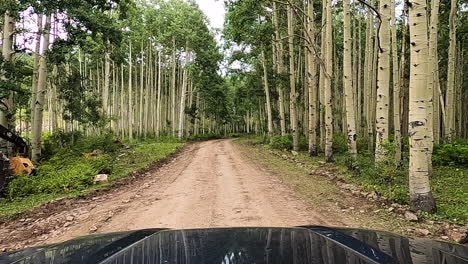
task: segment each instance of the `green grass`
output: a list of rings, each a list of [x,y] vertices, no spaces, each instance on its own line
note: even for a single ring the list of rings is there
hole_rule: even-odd
[[[342,172],[338,177],[350,183],[356,184],[366,191],[373,191],[389,199],[394,202],[405,204],[409,204],[408,169],[408,160],[406,159],[404,168],[396,168],[392,163],[392,155],[390,150],[389,159],[381,164],[374,163],[373,155],[364,151],[358,155],[357,160],[353,162],[346,153],[346,147],[340,146],[347,143],[345,140],[340,140],[339,136],[336,136],[337,141],[334,147],[336,163],[333,167],[338,167]],[[468,221],[468,168],[462,164],[457,166],[453,165],[447,166],[434,165],[433,172],[431,179],[431,187],[437,206],[437,212],[433,214],[420,213],[424,216],[430,219],[466,225]],[[253,145],[264,145],[270,148],[277,148],[277,145],[282,147],[287,144],[272,144],[268,145],[268,139],[262,136],[247,136],[238,140],[239,143]],[[316,167],[318,161],[323,159],[323,157],[315,157],[311,158],[304,152],[300,152],[296,159]],[[280,148],[279,151],[285,151]],[[347,169],[352,167],[356,169]],[[440,159],[437,155],[435,158]]]
[[[155,140],[147,140],[138,142],[123,144],[115,142],[110,138],[95,137],[97,138],[83,138],[74,145],[65,148],[50,155],[50,158],[39,166],[39,174],[35,176],[19,177],[13,180],[9,185],[8,192],[6,198],[0,199],[0,216],[10,216],[52,200],[65,197],[76,197],[97,189],[111,185],[115,180],[123,178],[131,173],[148,167],[156,161],[163,159],[176,152],[185,143],[177,142],[162,142]],[[97,185],[93,184],[94,176],[103,171],[109,172],[109,182]],[[88,153],[95,149],[99,149],[104,152],[96,157],[85,157],[82,153]]]

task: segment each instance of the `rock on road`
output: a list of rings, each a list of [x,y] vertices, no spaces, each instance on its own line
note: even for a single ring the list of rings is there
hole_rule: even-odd
[[[239,147],[230,140],[214,140],[189,145],[173,160],[161,168],[151,171],[143,178],[112,193],[88,202],[73,206],[68,212],[62,212],[47,219],[57,217],[70,222],[48,231],[39,241],[30,241],[24,245],[33,245],[54,243],[89,234],[150,228],[200,228],[256,226],[271,226],[284,227],[302,225],[324,225],[337,224],[336,220],[329,221],[317,211],[308,207],[294,192],[278,180],[276,176],[243,157]]]

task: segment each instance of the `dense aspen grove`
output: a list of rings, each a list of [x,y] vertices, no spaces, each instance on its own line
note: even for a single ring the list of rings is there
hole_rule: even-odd
[[[193,0],[113,0],[109,1],[93,0],[3,0],[0,4],[1,21],[0,124],[18,132],[31,141],[33,162],[40,162],[44,135],[60,132],[80,131],[87,135],[110,133],[123,140],[136,140],[148,137],[172,137],[185,138],[198,135],[244,133],[264,134],[270,138],[292,136],[293,151],[298,151],[304,138],[310,156],[324,154],[327,162],[334,162],[334,139],[337,134],[345,135],[349,155],[354,160],[361,150],[374,153],[375,162],[392,161],[397,167],[408,164],[411,207],[432,213],[436,207],[429,183],[432,171],[431,157],[435,145],[468,138],[467,39],[467,0],[413,0],[404,2],[392,0],[224,0],[227,12],[224,31],[211,30],[207,19]],[[7,153],[9,145],[0,140],[0,150]],[[216,40],[216,34],[222,34],[224,39],[222,48]],[[403,153],[405,144],[409,146],[406,160]]]
[[[260,1],[249,0],[239,1],[225,1],[228,9],[224,32],[231,52],[230,64],[238,66],[231,69],[226,80],[234,92],[234,101],[239,102],[234,110],[237,119],[230,122],[235,132],[259,133],[267,131],[269,135],[292,135],[293,149],[299,151],[300,137],[306,138],[310,157],[323,151],[328,162],[334,161],[333,144],[334,134],[346,134],[349,156],[355,158],[358,151],[358,140],[368,145],[362,151],[374,152],[375,162],[386,162],[390,158],[397,168],[404,162],[409,162],[409,181],[412,208],[430,212],[436,210],[429,183],[432,171],[431,157],[434,145],[468,137],[468,129],[466,75],[466,34],[467,24],[466,1],[441,1],[437,0],[397,2],[393,0],[321,1],[308,0]],[[404,161],[402,155],[404,139],[409,139],[409,161]]]

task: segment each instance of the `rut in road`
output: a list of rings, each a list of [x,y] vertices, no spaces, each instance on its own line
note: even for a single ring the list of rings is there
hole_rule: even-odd
[[[316,210],[310,208],[274,175],[243,157],[239,147],[230,140],[214,140],[190,145],[170,163],[152,172],[141,180],[89,204],[81,205],[61,214],[58,218],[71,213],[76,216],[74,224],[54,230],[38,241],[29,241],[24,245],[34,245],[59,242],[92,233],[102,233],[150,228],[201,228],[222,227],[267,226],[287,227],[302,225],[346,225],[336,219],[328,220]]]

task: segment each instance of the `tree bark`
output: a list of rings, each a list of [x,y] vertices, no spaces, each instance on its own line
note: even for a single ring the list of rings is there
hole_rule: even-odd
[[[297,125],[298,124],[297,119],[297,97],[295,77],[294,52],[294,17],[293,8],[290,3],[287,10],[288,12],[287,16],[288,18],[288,34],[289,56],[289,62],[290,96],[290,111],[291,131],[293,138],[293,150],[298,152],[299,148],[299,135]]]
[[[314,38],[315,34],[314,13],[313,0],[308,0],[307,10],[308,16],[307,22],[307,26],[309,41],[307,52],[308,64],[307,75],[308,79],[307,83],[309,96],[308,97],[308,106],[309,110],[308,112],[309,116],[308,121],[308,131],[309,135],[308,140],[308,150],[309,156],[318,156],[317,147],[317,137],[316,133],[317,115],[317,71],[316,64],[313,52],[313,45],[315,45],[315,40]]]
[[[428,40],[427,31],[426,0],[413,0],[409,6],[409,19],[411,50],[410,85],[409,90],[410,105],[409,110],[410,159],[409,164],[409,181],[411,208],[414,210],[421,210],[427,212],[433,212],[435,209],[435,202],[432,195],[429,181],[430,175],[430,171],[431,153],[429,147],[429,141],[427,137],[427,103],[428,97],[427,80],[429,76],[427,71],[428,67]]]
[[[132,45],[130,41],[129,46],[129,70],[128,91],[128,107],[127,111],[128,115],[128,130],[129,140],[133,140],[133,104],[132,95],[133,95],[132,86]]]
[[[3,23],[2,53],[3,59],[7,62],[12,60],[12,56],[14,52],[13,47],[13,43],[15,27],[15,23],[14,18],[10,15],[10,11],[7,10],[5,13]],[[11,115],[13,115],[12,110],[11,96],[7,92],[7,96],[3,99],[1,99],[0,110],[0,124],[8,128],[11,128]],[[4,140],[0,139],[0,152],[8,154],[8,142]],[[0,72],[0,77],[2,81],[8,81],[7,77],[4,72]]]
[[[376,140],[375,159],[378,163],[385,159],[387,152],[384,147],[383,144],[388,141],[389,133],[389,115],[390,95],[389,91],[390,79],[390,25],[391,15],[390,0],[380,0],[380,11],[381,21],[379,33],[380,45],[378,56],[377,81],[376,114]]]
[[[448,55],[447,83],[446,100],[446,113],[447,117],[445,119],[446,122],[445,127],[445,136],[448,141],[450,141],[454,138],[455,134],[455,76],[456,46],[457,42],[456,37],[457,4],[457,0],[451,0],[451,5],[449,21],[449,25],[450,31],[449,35],[450,37],[450,41]]]
[[[265,53],[263,47],[262,48],[261,57],[260,59],[262,64],[263,70],[264,90],[265,90],[266,102],[267,112],[268,134],[271,140],[272,137],[274,133],[273,128],[272,111],[271,106],[270,95],[270,91],[268,81],[268,74],[265,59]]]
[[[282,79],[285,71],[284,66],[284,56],[283,41],[281,40],[281,36],[279,27],[278,14],[277,6],[275,1],[273,1],[273,17],[275,29],[275,39],[277,46],[277,74],[279,75],[280,79],[277,86],[278,96],[279,96],[278,101],[280,123],[281,135],[285,137],[286,131],[285,105],[284,87],[283,85],[284,83]]]
[[[351,23],[350,4],[350,0],[344,0],[343,2],[344,12],[344,39],[343,70],[343,84],[345,96],[346,110],[347,138],[348,150],[352,157],[356,158],[357,151],[356,140],[357,139],[356,128],[355,104],[353,94],[353,75],[351,61]]]
[[[324,85],[324,92],[325,114],[325,158],[327,162],[333,162],[333,151],[332,147],[333,143],[333,123],[332,100],[332,93],[331,86],[332,82],[331,77],[333,73],[332,43],[332,5],[331,0],[326,0],[326,9],[325,16],[326,14],[325,29],[325,64]]]
[[[36,100],[38,72],[40,55],[41,35],[43,33],[41,33],[43,25],[43,16],[39,13],[37,23],[38,30],[36,34],[35,41],[36,42],[35,47],[35,51],[33,57],[33,74],[32,79],[31,100],[31,125],[34,121],[34,112]]]
[[[392,68],[393,72],[392,76],[393,88],[393,107],[394,125],[395,157],[395,163],[397,167],[401,167],[402,153],[402,144],[401,127],[400,104],[400,95],[399,70],[398,59],[397,46],[396,29],[395,6],[395,0],[391,0],[391,34],[392,56]],[[405,38],[401,41],[404,42]]]
[[[38,77],[37,88],[37,95],[34,114],[34,122],[32,130],[32,158],[33,162],[39,162],[41,159],[41,147],[42,143],[41,139],[42,131],[43,119],[43,115],[45,95],[47,87],[47,63],[46,52],[49,46],[50,28],[51,20],[51,16],[47,14],[44,29],[43,36],[41,57],[39,63]]]

